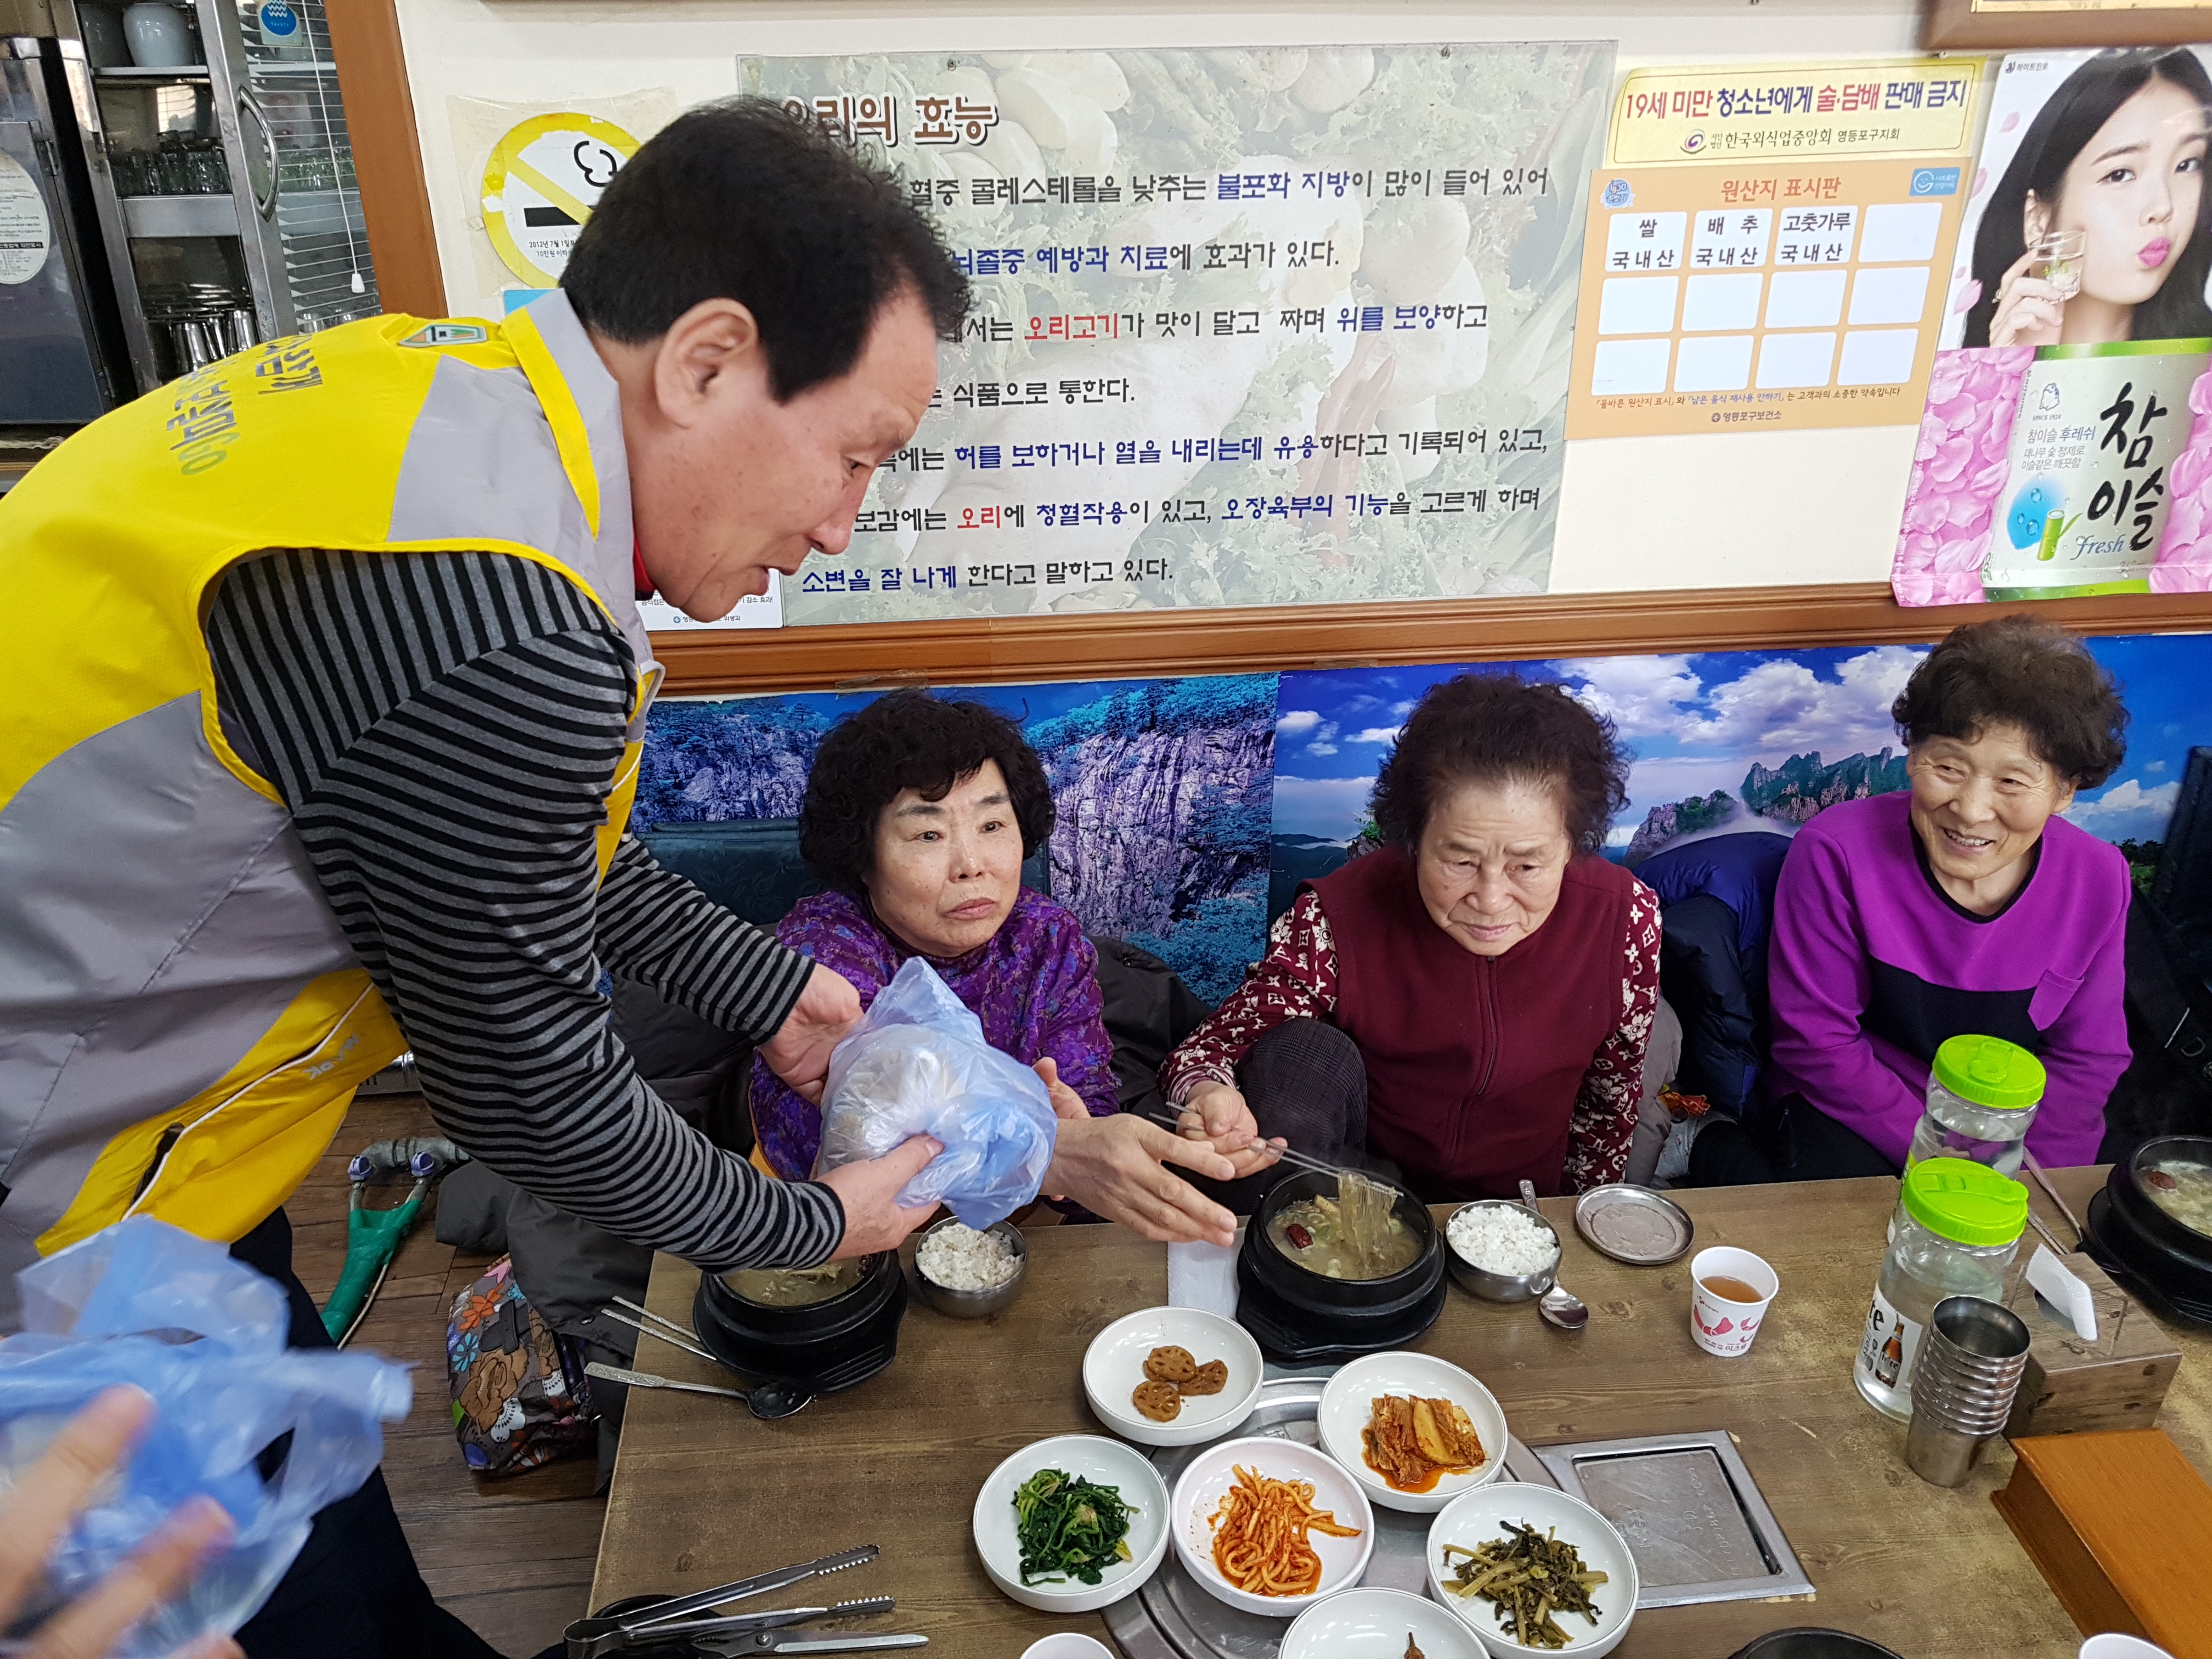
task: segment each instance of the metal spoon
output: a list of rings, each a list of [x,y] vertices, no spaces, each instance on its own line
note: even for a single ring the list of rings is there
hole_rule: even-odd
[[[1552,1287],[1542,1294],[1537,1309],[1540,1318],[1556,1328],[1570,1333],[1579,1332],[1589,1323],[1589,1313],[1587,1305],[1555,1281]],[[1524,1179],[1519,1183],[1523,1203],[1541,1218],[1533,1182]]]
[[[747,1390],[678,1381],[594,1361],[585,1367],[587,1374],[634,1387],[671,1389],[723,1396],[742,1401],[754,1417],[769,1421],[790,1416],[812,1401],[813,1393],[775,1382],[762,1382]]]

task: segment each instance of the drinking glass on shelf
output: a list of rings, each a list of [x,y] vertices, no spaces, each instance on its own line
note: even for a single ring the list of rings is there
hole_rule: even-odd
[[[174,133],[163,136],[156,156],[157,178],[161,195],[176,195],[191,193],[192,188],[187,175],[185,157],[181,141]]]
[[[210,139],[194,140],[188,145],[186,157],[187,175],[192,192],[210,194],[228,191],[229,181],[222,173],[222,154],[216,141]]]
[[[2036,239],[2033,246],[2034,272],[2050,285],[2061,302],[2075,297],[2081,290],[2083,264],[2086,252],[2086,233],[2079,230],[2050,232]]]

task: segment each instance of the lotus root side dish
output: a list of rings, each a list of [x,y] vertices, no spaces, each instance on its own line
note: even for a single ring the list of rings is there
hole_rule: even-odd
[[[1216,1358],[1200,1364],[1191,1377],[1177,1385],[1184,1396],[1201,1396],[1217,1395],[1224,1390],[1227,1379],[1227,1367],[1225,1362]]]
[[[1443,1474],[1467,1474],[1484,1466],[1488,1457],[1466,1412],[1451,1400],[1386,1395],[1372,1400],[1370,1422],[1362,1430],[1364,1462],[1394,1490],[1414,1494],[1432,1491]]]
[[[1225,1362],[1216,1358],[1200,1364],[1187,1349],[1174,1344],[1154,1348],[1143,1364],[1146,1381],[1136,1386],[1131,1402],[1142,1415],[1155,1422],[1170,1422],[1179,1414],[1182,1398],[1220,1394],[1225,1386],[1228,1374]]]
[[[1174,1383],[1156,1380],[1150,1380],[1139,1384],[1133,1393],[1132,1403],[1143,1416],[1155,1422],[1172,1421],[1180,1413],[1182,1395]]]
[[[1396,1213],[1397,1190],[1352,1170],[1340,1172],[1336,1198],[1316,1196],[1287,1203],[1268,1223],[1268,1237],[1286,1257],[1310,1271],[1338,1279],[1363,1280],[1384,1278],[1413,1264],[1421,1249],[1414,1233]]]
[[[1194,1357],[1186,1349],[1179,1346],[1170,1345],[1154,1348],[1148,1356],[1144,1365],[1145,1375],[1150,1379],[1180,1385],[1195,1375],[1198,1365]]]
[[[1332,1513],[1314,1508],[1315,1488],[1310,1481],[1273,1480],[1240,1464],[1235,1468],[1236,1482],[1223,1496],[1211,1520],[1213,1534],[1212,1553],[1215,1567],[1230,1584],[1248,1593],[1272,1597],[1311,1595],[1320,1588],[1323,1565],[1308,1536],[1312,1531],[1339,1537],[1358,1537],[1360,1529],[1339,1524]]]

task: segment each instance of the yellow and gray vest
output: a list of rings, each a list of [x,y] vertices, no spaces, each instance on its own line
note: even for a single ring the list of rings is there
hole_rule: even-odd
[[[64,444],[0,501],[0,659],[10,686],[0,728],[0,1333],[16,1326],[15,1271],[129,1214],[153,1214],[212,1240],[235,1240],[280,1206],[327,1147],[357,1085],[405,1048],[399,1030],[342,933],[276,792],[224,739],[202,618],[228,568],[262,550],[496,550],[535,560],[578,585],[624,633],[643,672],[599,852],[603,874],[629,814],[646,710],[659,676],[633,599],[631,507],[617,386],[557,290],[500,325],[386,317],[259,345],[114,411]]]

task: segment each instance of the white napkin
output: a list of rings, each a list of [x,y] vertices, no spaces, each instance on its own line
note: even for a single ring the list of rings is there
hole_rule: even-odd
[[[1201,1310],[1232,1320],[1236,1315],[1239,1296],[1235,1269],[1237,1249],[1200,1243],[1173,1243],[1167,1246],[1169,1306]]]
[[[2098,1328],[2093,1294],[2088,1285],[2065,1267],[2047,1247],[2039,1243],[2026,1273],[2027,1280],[2039,1294],[2069,1321],[2081,1340],[2096,1341]],[[1172,1290],[1173,1273],[1171,1259],[1170,1285]]]

